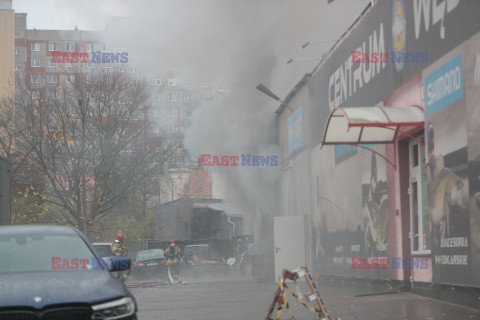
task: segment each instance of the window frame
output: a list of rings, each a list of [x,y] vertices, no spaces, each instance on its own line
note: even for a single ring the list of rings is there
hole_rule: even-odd
[[[34,52],[39,52],[41,50],[40,47],[40,43],[38,42],[31,42],[31,51]]]
[[[66,45],[66,52],[75,52],[75,43],[73,42],[67,42]],[[71,45],[71,49],[70,47]]]
[[[39,74],[35,74],[31,75],[31,83],[33,84],[37,84],[41,83],[41,78]],[[35,78],[35,82],[34,80]]]
[[[58,83],[58,76],[56,75],[49,75],[48,78],[48,83]],[[54,78],[55,80],[54,82],[50,80]]]

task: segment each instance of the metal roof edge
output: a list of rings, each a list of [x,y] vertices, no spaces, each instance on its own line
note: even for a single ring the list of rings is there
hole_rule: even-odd
[[[328,59],[327,58],[319,62],[310,73],[306,73],[298,83],[294,87],[289,93],[284,100],[275,111],[274,113],[278,116],[283,110],[299,89],[306,83],[308,79],[312,77],[318,70]],[[326,54],[328,58],[334,51],[335,51],[339,44],[343,42],[347,37],[350,32],[355,28],[358,23],[364,19],[366,15],[373,6],[371,2],[370,2],[355,20],[341,36],[329,50]]]

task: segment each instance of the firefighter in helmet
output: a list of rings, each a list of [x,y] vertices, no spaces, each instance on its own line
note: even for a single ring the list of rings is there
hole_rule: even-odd
[[[118,233],[116,239],[114,242],[112,252],[115,256],[122,257],[127,257],[128,253],[128,250],[127,250],[125,241],[126,237],[124,233]],[[124,283],[127,279],[130,273],[129,269],[128,271],[124,272],[117,272],[115,273],[115,277],[119,279]]]
[[[240,257],[244,250],[243,242],[242,239],[238,239],[236,242],[235,255],[236,257]]]
[[[168,262],[168,268],[170,280],[173,283],[178,283],[180,270],[180,261],[181,259],[183,254],[181,249],[180,248],[177,244],[177,240],[173,239],[171,242],[170,246],[165,250],[165,257],[167,258]]]

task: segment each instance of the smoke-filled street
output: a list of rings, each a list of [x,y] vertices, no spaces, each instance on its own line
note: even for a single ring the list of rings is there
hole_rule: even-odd
[[[224,320],[265,319],[268,307],[271,303],[276,286],[273,282],[263,283],[258,283],[252,279],[247,281],[229,281],[185,284],[173,286],[167,285],[156,287],[132,288],[132,292],[137,299],[140,309],[139,320],[154,320],[158,319],[173,320],[207,320],[218,319]],[[480,319],[480,311],[448,303],[416,296],[407,293],[353,297],[357,294],[364,294],[370,291],[364,286],[348,288],[344,284],[334,282],[330,285],[324,285],[318,286],[328,310],[332,316],[343,320],[364,319],[402,319],[415,320]],[[313,319],[314,315],[298,304],[293,302],[291,296],[287,296],[294,312],[296,319]],[[284,310],[284,318],[288,317],[288,311]]]
[[[480,0],[0,0],[0,320],[164,320],[303,319],[329,320],[370,319],[480,319]]]

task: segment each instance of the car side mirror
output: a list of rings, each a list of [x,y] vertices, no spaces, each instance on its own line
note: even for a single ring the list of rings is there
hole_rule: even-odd
[[[119,257],[108,257],[106,258],[102,258],[102,260],[105,265],[106,269],[110,271],[111,272],[122,271],[129,270],[131,266],[131,261],[129,258]]]

